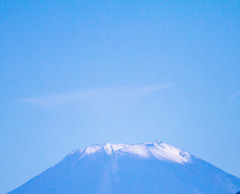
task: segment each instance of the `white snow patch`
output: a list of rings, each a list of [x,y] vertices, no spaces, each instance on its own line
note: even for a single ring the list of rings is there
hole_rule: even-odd
[[[127,154],[131,156],[135,156],[144,158],[148,158],[153,157],[157,159],[162,160],[170,161],[181,164],[191,162],[191,154],[181,149],[167,144],[160,141],[156,141],[152,143],[138,144],[133,145],[121,144],[113,144],[107,143],[103,145],[93,145],[83,149],[81,149],[77,152],[81,154],[80,158],[82,158],[86,156],[92,155],[98,152],[104,151],[107,155],[110,155],[114,153],[118,156],[125,155]],[[75,152],[71,153],[74,154]]]
[[[149,150],[152,154],[155,157],[162,160],[167,160],[182,164],[190,161],[190,154],[185,151],[180,149],[173,146],[171,146],[165,143],[160,143],[156,142],[158,143],[154,143],[154,146],[149,147]]]
[[[147,158],[150,156],[149,152],[147,148],[144,144],[140,144],[136,145],[129,145],[124,148],[120,150],[119,151],[127,153],[134,155],[136,155],[140,157]]]

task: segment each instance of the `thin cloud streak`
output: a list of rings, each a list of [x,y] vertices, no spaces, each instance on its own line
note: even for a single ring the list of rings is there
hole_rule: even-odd
[[[100,88],[82,91],[81,92],[69,93],[50,95],[42,97],[26,98],[21,99],[20,101],[31,104],[46,108],[55,107],[74,104],[75,105],[85,105],[96,106],[110,104],[114,104],[122,102],[145,97],[159,91],[176,86],[177,85],[165,84],[160,85],[148,86],[121,87],[107,88]]]
[[[240,96],[240,92],[238,92],[234,94],[229,100],[230,101],[232,101],[239,96]]]

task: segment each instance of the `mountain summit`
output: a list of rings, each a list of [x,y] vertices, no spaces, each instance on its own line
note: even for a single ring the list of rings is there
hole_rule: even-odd
[[[89,193],[106,193],[110,194],[125,193],[148,193],[152,194],[157,193],[193,193],[200,194],[198,193],[214,194],[212,193],[231,194],[237,192],[240,188],[240,179],[229,174],[198,158],[183,150],[159,141],[151,143],[137,144],[133,145],[121,144],[112,144],[108,143],[101,145],[94,145],[74,151],[69,154],[61,161],[38,176],[32,179],[23,185],[9,193],[12,194],[21,194],[30,193],[39,194],[41,193],[48,194],[52,193],[56,194]]]
[[[108,143],[101,145],[94,145],[78,150],[73,151],[70,155],[75,154],[79,155],[80,158],[84,158],[84,157],[99,153],[105,153],[108,155],[115,155],[115,157],[127,156],[130,157],[149,158],[153,158],[161,160],[169,161],[178,163],[182,164],[184,163],[191,162],[191,155],[187,152],[181,149],[169,145],[158,140],[152,143],[138,144],[133,145],[121,144],[112,144]]]

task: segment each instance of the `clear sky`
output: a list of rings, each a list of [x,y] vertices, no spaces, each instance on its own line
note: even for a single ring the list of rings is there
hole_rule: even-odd
[[[85,1],[81,0],[73,1],[51,1],[1,0],[0,5],[0,166],[0,193],[10,191],[59,161],[73,149],[106,142],[117,143],[134,143],[151,142],[158,139],[170,144],[180,147],[230,173],[240,177],[240,32],[240,2],[236,0],[188,1],[157,1],[152,0],[124,1]]]

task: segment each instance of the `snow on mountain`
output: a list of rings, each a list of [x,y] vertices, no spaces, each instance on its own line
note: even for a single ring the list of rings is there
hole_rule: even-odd
[[[36,194],[41,193],[48,194],[52,193],[56,194],[81,193],[109,193],[107,194],[116,193],[153,193],[204,193],[208,194],[217,193],[226,194],[235,193],[240,190],[240,179],[229,174],[198,158],[183,150],[159,141],[151,143],[130,145],[122,144],[113,144],[107,143],[103,145],[93,145],[82,149],[76,150],[69,154],[59,163],[11,192],[9,194],[27,194],[32,193]]]
[[[80,154],[80,158],[86,157],[96,153],[104,151],[109,155],[113,153],[117,156],[127,155],[136,156],[144,158],[147,158],[154,157],[160,160],[163,160],[170,161],[182,164],[187,162],[191,162],[191,155],[187,152],[183,150],[167,144],[160,141],[156,141],[152,143],[138,144],[134,145],[118,144],[113,144],[107,143],[103,145],[97,145],[89,146],[89,147],[78,150],[73,151],[71,154]]]

